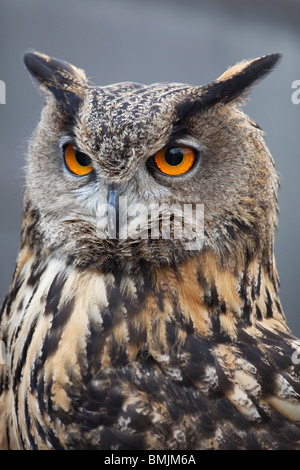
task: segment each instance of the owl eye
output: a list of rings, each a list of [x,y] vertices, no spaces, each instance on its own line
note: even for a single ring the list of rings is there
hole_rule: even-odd
[[[71,144],[67,144],[64,149],[64,158],[67,169],[73,174],[80,176],[83,176],[88,174],[94,169],[91,163],[91,159],[85,154],[72,145]]]
[[[161,150],[155,154],[154,159],[156,165],[161,172],[168,175],[181,175],[185,173],[191,169],[195,161],[195,153],[193,149],[189,147],[181,146],[179,147],[165,148]]]

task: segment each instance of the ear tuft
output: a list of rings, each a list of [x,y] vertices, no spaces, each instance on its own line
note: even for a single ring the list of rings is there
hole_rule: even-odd
[[[74,107],[77,107],[86,85],[87,81],[84,71],[68,63],[35,51],[24,53],[24,64],[34,80],[42,91],[47,94],[51,93],[62,106],[66,112],[74,112]]]
[[[219,102],[228,103],[237,99],[241,100],[248,93],[250,88],[259,80],[269,73],[270,73],[280,58],[282,54],[276,53],[250,60],[242,61],[231,67],[226,71],[214,82],[209,85],[201,98],[202,105],[207,106],[211,106]]]
[[[248,91],[251,86],[270,72],[278,62],[281,56],[282,55],[278,53],[266,55],[255,59],[240,62],[233,66],[228,68],[214,83],[215,86],[220,85],[221,97],[224,102],[228,102],[239,97],[241,95]]]
[[[191,95],[176,107],[177,115],[178,120],[189,117],[198,113],[219,103],[227,104],[235,100],[241,101],[248,92],[252,85],[269,73],[280,59],[281,54],[277,53],[264,56],[256,59],[244,61],[238,63],[227,70],[215,81],[205,86],[196,87],[193,91]]]

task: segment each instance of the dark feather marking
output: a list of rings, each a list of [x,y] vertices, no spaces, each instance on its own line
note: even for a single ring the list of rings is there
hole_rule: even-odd
[[[203,427],[203,432],[207,438],[211,437],[214,435],[216,428],[216,424],[213,420],[211,414],[208,412],[204,412],[203,410],[201,417],[201,423]]]
[[[258,277],[257,282],[257,292],[256,290],[257,296],[260,296],[261,290],[261,273],[262,267],[260,263],[259,265]]]
[[[256,304],[256,316],[259,321],[261,321],[263,317],[260,309]]]
[[[251,301],[248,297],[247,288],[249,282],[247,272],[246,270],[241,281],[240,288],[240,292],[241,300],[242,298],[244,304],[243,307],[243,317],[244,321],[248,324],[252,324],[251,317]]]
[[[107,338],[107,334],[104,334],[104,331],[94,327],[93,323],[90,323],[89,329],[90,333],[87,340],[86,349],[86,353],[87,361],[89,365],[88,369],[86,371],[86,375],[84,375],[84,379],[86,382],[92,379],[93,374],[97,373],[100,367],[101,363],[101,359],[104,346]],[[105,316],[108,317],[108,315]]]
[[[166,324],[166,339],[169,346],[173,348],[176,352],[175,342],[177,337],[177,327],[175,323],[173,322],[167,321]]]
[[[36,444],[33,436],[30,430],[31,426],[31,419],[28,408],[27,397],[25,397],[24,400],[24,408],[26,427],[26,435],[32,449],[33,450],[37,450],[38,448]]]
[[[216,401],[216,414],[217,416],[221,416],[224,421],[227,420],[232,420],[234,416],[236,411],[234,405],[229,401],[227,397],[222,395],[222,396],[217,398]]]
[[[250,450],[260,450],[261,447],[259,442],[258,439],[257,435],[252,432],[246,434],[245,447],[246,448]]]
[[[46,442],[46,434],[45,430],[36,417],[35,419],[34,417],[34,424],[39,435],[39,436],[43,442]]]
[[[123,344],[118,341],[113,337],[110,343],[109,352],[112,367],[120,367],[127,363],[128,361],[127,349],[127,345]]]
[[[237,232],[242,232],[246,234],[247,234],[254,228],[235,218],[233,218],[232,221],[231,221],[234,226],[238,229]]]
[[[47,438],[52,446],[54,450],[64,450],[64,448],[61,444],[59,440],[56,436],[51,428],[47,427],[46,431],[47,435]]]
[[[266,328],[263,323],[261,324],[257,324],[257,327],[259,331],[263,333],[264,338],[267,338],[275,340],[275,341],[284,342],[286,341],[288,343],[291,338],[293,338],[288,332],[282,331],[276,333]]]
[[[58,347],[64,328],[70,317],[72,313],[75,299],[73,298],[68,302],[63,305],[58,311],[57,309],[57,305],[55,305],[56,312],[53,317],[51,328],[47,333],[44,340],[41,357],[41,365],[45,362],[47,358],[54,354]]]
[[[30,346],[37,322],[37,317],[35,317],[27,333],[26,338],[22,351],[22,353],[18,361],[15,371],[13,379],[13,388],[16,392],[20,381],[23,367],[26,361],[29,346]]]
[[[6,433],[7,439],[8,449],[12,448],[11,447],[10,429],[9,426],[9,420],[7,420],[6,423]]]
[[[168,142],[166,145],[166,147],[170,147],[174,145],[178,140],[187,136],[189,132],[188,131],[187,127],[180,122],[178,122],[176,121],[173,126],[173,128],[168,140]]]
[[[63,329],[70,318],[72,314],[75,301],[75,298],[71,298],[68,302],[64,303],[54,315],[53,318],[51,326],[51,331],[62,330],[64,330]]]
[[[33,387],[34,390],[36,390],[39,407],[40,412],[42,415],[46,412],[45,399],[45,387],[44,376],[41,376],[36,386]]]
[[[251,315],[251,303],[252,302],[248,301],[244,304],[243,310],[243,314],[245,322],[250,325],[252,324]]]
[[[62,290],[64,286],[66,281],[65,277],[61,276],[61,273],[58,273],[52,282],[47,295],[46,302],[45,311],[45,315],[53,314],[54,315],[57,313],[58,305],[60,301]]]
[[[55,416],[55,411],[53,410],[53,406],[52,402],[53,398],[52,390],[53,384],[53,378],[49,378],[51,379],[48,379],[46,384],[45,385],[45,395],[44,395],[47,401],[45,404],[49,417],[53,419]]]
[[[238,331],[237,338],[238,342],[240,342],[245,345],[252,345],[256,346],[256,342],[255,338],[247,333],[243,328],[239,328]]]
[[[158,289],[156,293],[156,301],[159,309],[163,314],[164,310],[164,289],[162,288],[160,289]]]
[[[182,365],[182,371],[188,383],[200,380],[203,375],[205,368],[209,365],[214,366],[215,360],[213,356],[210,351],[210,343],[205,339],[198,336],[188,335],[184,346],[184,350],[190,355],[189,360],[186,365]]]
[[[110,310],[114,311],[118,309],[122,303],[123,303],[121,293],[120,295],[120,290],[118,286],[114,285],[115,286],[108,286],[107,289],[107,296]]]
[[[252,283],[251,290],[251,297],[252,301],[255,301],[256,297],[256,289],[254,283]]]
[[[20,423],[19,420],[19,399],[17,391],[15,391],[14,394],[14,405],[16,414],[17,422],[17,430],[21,440],[21,444],[23,449],[24,449],[24,441],[22,436]],[[14,442],[15,436],[15,434],[14,433],[12,437],[12,438]]]
[[[197,280],[199,285],[203,287],[204,290],[208,290],[209,286],[209,285],[206,278],[204,274],[200,268],[201,267],[198,267],[197,274]]]
[[[35,254],[39,257],[40,253],[40,247],[43,246],[43,240],[41,235],[38,231],[37,227],[40,217],[39,211],[36,209],[32,209],[31,205],[32,204],[28,203],[25,208],[23,216],[23,220],[26,220],[26,224],[22,227],[21,238],[21,244],[20,248],[22,249],[26,246],[30,247]]]
[[[194,333],[194,324],[192,318],[187,318],[181,310],[180,313],[180,327],[189,335],[193,335]]]
[[[277,300],[275,300],[275,304],[279,312],[279,313],[283,314],[282,308],[280,302]]]
[[[212,329],[214,336],[214,337],[218,337],[219,340],[221,329],[220,319],[219,315],[215,313],[216,314],[211,315],[210,319],[211,321]]]
[[[267,299],[266,308],[267,306],[267,312],[266,314],[267,318],[271,318],[273,315],[273,310],[272,306],[273,304],[272,299],[270,293],[268,289],[266,289]]]
[[[220,316],[223,315],[218,312],[217,312],[210,316],[210,318],[212,327],[213,336],[215,340],[219,343],[223,343],[230,342],[231,340],[230,334],[223,329],[221,327],[221,323]]]
[[[264,354],[261,350],[257,348],[256,344],[254,339],[250,340],[250,336],[248,344],[239,343],[239,348],[244,358],[256,366],[257,372],[260,378],[260,382],[262,387],[262,395],[265,397],[272,395],[274,393],[275,385],[275,379],[276,375],[273,366],[269,363]],[[245,337],[245,333],[239,335],[240,338]]]
[[[46,269],[47,268],[47,264],[45,262],[45,264],[41,266],[40,260],[38,258],[37,260],[32,266],[30,275],[27,281],[27,285],[33,287],[39,280]]]
[[[12,302],[14,301],[24,281],[24,280],[20,274],[19,275],[16,280],[13,288],[10,292],[5,299],[3,306],[2,306],[0,318],[0,320],[2,316],[4,311],[6,310],[8,314],[10,313],[11,309]]]
[[[17,339],[22,330],[23,323],[25,318],[25,316],[22,316],[17,328],[15,330],[13,336],[11,340],[11,343],[14,343]],[[25,310],[28,309],[31,303],[33,298],[35,295],[38,288],[38,284],[33,288],[31,296],[26,305]]]
[[[58,89],[54,87],[49,87],[49,89],[54,95],[58,102],[61,106],[62,108],[68,116],[70,120],[70,122],[74,123],[75,121],[75,117],[79,109],[81,102],[81,98],[75,93],[69,91],[61,90]]]
[[[234,240],[237,238],[238,234],[236,231],[236,228],[233,226],[228,224],[224,224],[224,228],[230,236],[231,239]]]
[[[110,386],[110,382],[109,379],[103,380],[102,380],[98,377],[97,379],[90,382],[87,386],[87,391],[86,396],[88,403],[88,410],[94,411],[98,410],[100,405],[105,401],[107,390]]]
[[[30,392],[33,393],[38,387],[38,370],[40,369],[39,362],[40,362],[38,357],[34,362],[34,366],[30,372]]]
[[[19,303],[17,309],[17,311],[21,312],[23,310],[24,302],[24,298],[22,298]]]
[[[204,300],[207,306],[211,309],[216,309],[219,305],[219,298],[218,293],[216,287],[214,283],[212,283],[210,287],[210,290],[208,294],[206,295],[204,295]]]
[[[218,361],[215,361],[215,367],[218,378],[220,391],[223,393],[225,393],[233,388],[233,384],[228,378],[224,372],[221,366]]]
[[[130,417],[130,421],[129,425],[135,432],[142,433],[146,431],[151,427],[151,421],[150,417],[144,416],[145,415],[139,413],[136,409],[136,405],[129,405],[126,411],[126,415]]]
[[[220,302],[218,292],[216,286],[214,282],[211,282],[211,284],[209,284],[205,276],[199,267],[198,266],[197,275],[197,280],[199,285],[203,288],[204,294],[204,301],[205,303],[212,312],[215,312],[220,306]]]

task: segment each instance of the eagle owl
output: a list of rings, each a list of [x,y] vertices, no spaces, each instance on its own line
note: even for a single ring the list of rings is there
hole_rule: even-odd
[[[230,68],[211,84],[200,86],[172,83],[140,84],[128,82],[99,87],[89,82],[80,68],[37,52],[27,52],[24,57],[26,67],[46,98],[40,121],[29,145],[23,219],[20,248],[12,283],[1,312],[1,340],[6,352],[5,364],[1,364],[0,395],[0,439],[2,449],[300,449],[300,370],[298,358],[300,343],[290,332],[278,296],[279,282],[274,259],[274,234],[278,214],[277,198],[278,180],[272,158],[264,142],[262,129],[242,112],[241,105],[253,84],[272,70],[279,58],[279,53],[241,62]]]

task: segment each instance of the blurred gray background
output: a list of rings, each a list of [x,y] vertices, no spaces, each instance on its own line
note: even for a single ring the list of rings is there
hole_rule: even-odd
[[[279,228],[276,239],[276,256],[281,282],[281,299],[292,330],[300,337],[300,314],[298,304],[300,250],[298,242],[300,234],[299,199],[300,149],[300,106],[292,103],[292,82],[300,79],[300,0],[212,0],[206,1],[184,0],[0,0],[0,79],[6,82],[6,104],[0,104],[0,155],[1,159],[0,188],[0,304],[4,298],[12,277],[19,242],[24,182],[24,157],[29,139],[39,118],[43,100],[35,90],[23,65],[22,53],[31,48],[68,61],[84,69],[95,84],[102,85],[122,81],[132,81],[146,83],[161,81],[176,81],[197,85],[212,81],[230,66],[240,60],[280,51],[284,56],[278,67],[253,90],[245,111],[265,130],[267,143],[273,155],[281,179]]]

